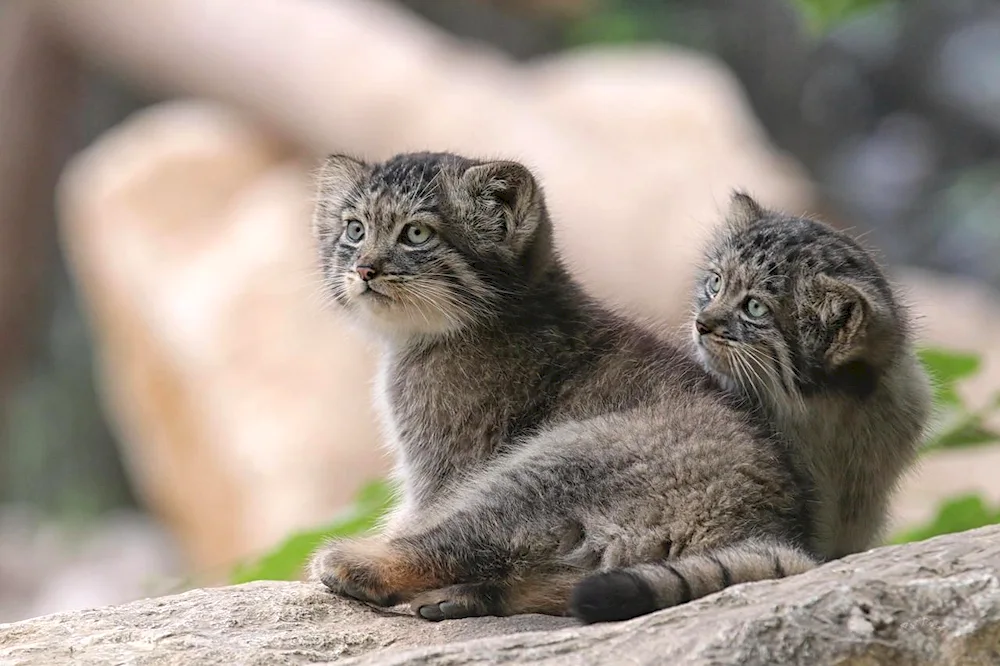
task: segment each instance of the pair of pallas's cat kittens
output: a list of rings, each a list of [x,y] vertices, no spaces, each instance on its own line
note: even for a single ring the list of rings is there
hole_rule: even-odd
[[[313,557],[311,574],[335,592],[382,606],[406,602],[425,619],[524,613],[572,614],[586,622],[622,619],[679,604],[734,584],[800,573],[828,559],[867,548],[879,534],[888,496],[915,453],[929,412],[930,388],[912,349],[907,317],[873,259],[850,239],[817,222],[764,210],[746,195],[734,195],[727,221],[708,248],[696,290],[695,353],[606,308],[584,294],[558,257],[541,189],[530,171],[514,161],[474,161],[454,154],[403,154],[378,165],[332,155],[319,173],[319,196],[314,223],[326,288],[352,322],[383,345],[376,393],[385,430],[397,456],[402,502],[378,536],[327,543]]]

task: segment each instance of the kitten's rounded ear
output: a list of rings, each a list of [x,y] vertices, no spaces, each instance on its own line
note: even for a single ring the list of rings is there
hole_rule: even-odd
[[[860,288],[847,282],[819,273],[814,280],[818,290],[818,313],[823,326],[834,329],[834,335],[825,353],[829,367],[836,368],[850,361],[867,356],[870,351],[869,346],[868,333],[877,315],[873,302]]]
[[[321,196],[335,195],[340,192],[345,192],[355,185],[367,173],[369,166],[364,162],[353,157],[340,154],[333,154],[326,157],[317,172],[317,182]]]
[[[728,210],[726,216],[727,221],[732,225],[743,228],[751,226],[765,216],[766,212],[764,208],[749,194],[742,190],[735,190],[731,195]]]
[[[317,191],[317,196],[312,223],[314,235],[322,231],[324,223],[328,223],[334,216],[339,215],[339,209],[343,204],[345,198],[350,191],[368,172],[370,168],[365,162],[346,155],[334,154],[328,156],[317,170],[315,176]]]
[[[505,226],[505,237],[509,239],[514,236],[531,235],[534,231],[540,217],[540,206],[538,200],[540,189],[533,175],[528,168],[518,162],[502,160],[477,165],[467,168],[460,178],[460,184],[465,193],[475,201],[484,212],[496,214],[497,222],[502,219]]]

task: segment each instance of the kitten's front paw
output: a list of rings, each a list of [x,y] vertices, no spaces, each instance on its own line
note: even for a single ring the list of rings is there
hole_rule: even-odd
[[[383,607],[395,605],[408,600],[421,591],[437,587],[437,581],[429,580],[412,559],[396,549],[386,540],[379,538],[334,541],[320,548],[313,556],[311,563],[311,578],[320,581],[336,594],[349,597]]]

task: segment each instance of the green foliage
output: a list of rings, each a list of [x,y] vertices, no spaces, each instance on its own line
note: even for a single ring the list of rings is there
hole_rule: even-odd
[[[935,400],[939,405],[952,406],[960,405],[961,401],[955,389],[957,383],[961,380],[975,375],[980,369],[980,359],[972,354],[956,352],[950,352],[938,349],[928,348],[919,351],[919,357],[925,368],[935,381]]]
[[[957,391],[957,386],[960,381],[975,375],[980,369],[980,360],[977,356],[965,353],[949,352],[938,349],[922,349],[919,356],[934,382],[935,402],[940,414],[941,423],[939,429],[926,444],[925,450],[968,447],[1000,442],[1000,435],[985,425],[985,419],[1000,406],[1000,395],[980,410],[970,410],[961,399]]]
[[[706,27],[685,18],[691,15],[689,3],[660,0],[598,0],[592,9],[568,26],[565,38],[567,45],[632,43],[640,41],[664,39],[687,44],[705,44],[695,35],[685,33],[705,31]],[[793,0],[803,14],[808,25],[814,34],[822,35],[839,23],[882,6],[896,3],[900,0]],[[706,12],[707,20],[711,20],[711,12]]]
[[[237,584],[258,580],[298,580],[310,554],[327,539],[361,535],[373,528],[393,504],[393,489],[386,481],[375,481],[364,486],[352,504],[331,523],[317,529],[296,533],[286,539],[274,549],[253,562],[241,564],[230,576],[230,583]]]
[[[620,0],[603,0],[593,12],[589,12],[583,17],[569,26],[565,38],[567,43],[572,45],[591,44],[616,44],[637,42],[648,36],[643,24],[642,12]]]
[[[934,382],[935,403],[940,415],[941,422],[937,431],[926,444],[924,451],[959,448],[992,444],[1000,441],[1000,435],[985,425],[985,419],[1000,407],[1000,394],[982,409],[972,410],[966,406],[957,391],[957,384],[979,372],[981,364],[979,357],[972,354],[945,351],[938,349],[922,349],[918,355]],[[895,544],[926,539],[931,537],[1000,523],[1000,507],[990,507],[979,495],[964,495],[946,500],[938,509],[936,516],[927,523],[894,536],[890,541]]]
[[[947,500],[940,506],[935,517],[925,525],[906,531],[892,538],[891,543],[903,543],[923,540],[939,535],[964,531],[994,524],[1000,523],[1000,507],[989,507],[979,494],[969,494]]]
[[[888,4],[888,0],[796,0],[796,4],[800,6],[812,28],[818,33],[822,34],[838,23],[859,14],[873,9],[881,5]]]

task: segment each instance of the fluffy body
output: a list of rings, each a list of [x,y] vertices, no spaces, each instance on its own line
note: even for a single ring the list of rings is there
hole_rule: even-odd
[[[552,245],[551,226],[540,187],[525,166],[512,162],[479,162],[448,154],[409,154],[375,165],[342,156],[330,156],[321,170],[314,227],[327,288],[348,317],[383,344],[377,396],[397,460],[403,501],[383,533],[372,538],[330,542],[313,555],[311,573],[335,592],[382,605],[410,602],[417,615],[433,620],[474,615],[572,612],[586,621],[621,619],[699,597],[731,584],[797,573],[816,564],[808,549],[812,534],[808,485],[799,479],[784,444],[741,398],[725,391],[688,353],[591,300],[569,276]],[[601,592],[624,576],[630,585],[619,598]]]
[[[789,443],[798,470],[814,484],[816,530],[812,549],[826,558],[836,558],[872,547],[880,537],[889,499],[902,474],[915,458],[931,413],[931,384],[916,356],[912,342],[910,318],[875,259],[853,239],[816,220],[789,216],[764,209],[746,194],[734,195],[728,218],[706,250],[694,294],[695,316],[692,331],[701,363],[730,390],[753,401]]]

